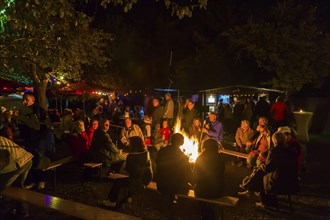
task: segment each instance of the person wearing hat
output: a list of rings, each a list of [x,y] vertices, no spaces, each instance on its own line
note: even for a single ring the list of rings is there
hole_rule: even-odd
[[[296,156],[294,151],[289,147],[287,145],[286,136],[284,132],[289,132],[290,128],[286,127],[282,127],[281,129],[272,135],[272,140],[274,144],[274,148],[271,149],[268,156],[263,169],[265,173],[263,180],[263,187],[260,192],[261,202],[257,202],[256,206],[260,208],[264,208],[266,206],[277,206],[277,202],[276,195],[290,195],[297,192],[299,188],[298,174],[297,165],[295,161]]]
[[[201,130],[205,133],[211,138],[215,139],[218,143],[222,144],[223,138],[223,127],[222,123],[216,120],[216,115],[214,112],[210,112],[208,116],[209,116],[209,122],[204,126],[205,127]]]
[[[277,132],[284,134],[285,140],[286,145],[295,152],[296,156],[298,171],[299,177],[301,173],[302,152],[301,147],[298,142],[296,136],[296,131],[295,131],[288,126],[283,126],[278,128]]]

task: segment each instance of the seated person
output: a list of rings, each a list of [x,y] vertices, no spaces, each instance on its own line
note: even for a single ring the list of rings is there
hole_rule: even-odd
[[[162,129],[161,127],[160,132],[162,136],[163,141],[167,144],[168,143],[171,132],[171,131],[168,125],[168,121],[164,119],[162,123]]]
[[[277,206],[276,194],[284,195],[296,193],[299,189],[298,173],[297,160],[297,156],[294,150],[286,145],[285,141],[285,137],[281,132],[276,132],[272,137],[275,147],[271,149],[268,157],[265,164],[265,174],[263,178],[263,187],[260,193],[261,202],[257,202],[256,206],[262,208],[266,206]]]
[[[219,154],[219,146],[218,142],[213,139],[208,139],[203,142],[202,147],[203,151],[197,159],[194,167],[193,176],[193,182],[195,185],[194,189],[196,196],[206,198],[221,198],[224,194],[224,180],[225,162],[223,154]],[[201,207],[203,219],[216,219],[215,217],[216,215],[212,207],[212,206],[201,204]]]
[[[152,133],[152,144],[157,151],[158,151],[162,148],[166,146],[167,146],[167,144],[163,138],[163,136],[161,132],[160,124],[158,122],[154,127],[154,129]]]
[[[85,126],[83,121],[82,120],[78,120],[75,126],[71,135],[69,136],[68,141],[72,151],[73,156],[77,157],[84,156],[86,155],[88,150],[89,150],[89,142],[90,144],[89,138],[85,130]]]
[[[176,133],[171,136],[171,144],[159,150],[156,161],[157,169],[157,190],[165,195],[169,196],[169,199],[173,201],[174,195],[178,193],[187,194],[190,188],[188,183],[191,181],[192,176],[192,172],[188,157],[182,152],[180,148],[184,143],[184,137],[180,133]]]
[[[94,134],[91,145],[90,154],[91,158],[93,162],[98,162],[103,163],[105,167],[115,166],[116,167],[113,171],[117,172],[121,172],[124,168],[125,166],[125,162],[126,158],[113,142],[108,132],[109,130],[110,125],[110,121],[107,119],[103,119],[100,124],[100,126],[94,133]]]
[[[138,125],[132,123],[132,119],[130,117],[126,117],[124,121],[125,124],[124,129],[123,127],[120,134],[120,138],[121,142],[124,146],[124,147],[128,147],[129,145],[129,138],[134,136],[138,136],[142,138],[143,142],[144,140],[144,136],[142,131]]]
[[[202,147],[203,151],[196,160],[193,172],[193,181],[195,185],[194,190],[195,188],[195,194],[200,197],[209,198],[218,198],[224,195],[224,179],[225,161],[223,155],[218,152],[219,148],[218,142],[213,139],[208,139],[203,142]]]
[[[261,162],[266,160],[269,148],[270,150],[272,146],[272,145],[270,133],[270,130],[266,128],[266,126],[261,125],[257,127],[260,133],[259,135],[253,142],[254,145],[251,151],[248,156],[247,161],[247,165],[251,168],[252,168],[257,165]]]
[[[244,153],[249,152],[250,146],[251,148],[252,143],[249,138],[253,133],[253,131],[250,127],[250,125],[249,121],[245,120],[242,120],[241,122],[241,126],[237,129],[235,137],[236,145],[236,150]],[[243,162],[241,158],[236,158],[234,162],[236,164],[239,166],[241,166]]]
[[[150,116],[149,115],[145,115],[143,119],[143,122],[141,124],[141,129],[144,136],[145,143],[147,146],[151,145],[151,130],[152,120]]]
[[[121,188],[125,187],[129,187],[127,200],[130,204],[132,199],[131,197],[140,190],[150,183],[152,176],[151,163],[149,157],[148,152],[142,139],[138,136],[134,136],[130,138],[129,154],[127,155],[125,171],[128,176],[127,178],[121,178],[114,180],[113,184],[109,192],[108,196],[108,200],[100,201],[101,205],[112,207],[116,207],[119,193]]]

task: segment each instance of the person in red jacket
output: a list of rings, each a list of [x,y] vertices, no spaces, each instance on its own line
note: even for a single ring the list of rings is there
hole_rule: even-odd
[[[287,114],[288,110],[288,109],[285,103],[284,102],[284,97],[280,96],[278,96],[275,103],[271,106],[270,111],[271,119],[271,123],[272,131],[276,131],[279,127],[284,126],[285,126],[286,118],[285,118]]]

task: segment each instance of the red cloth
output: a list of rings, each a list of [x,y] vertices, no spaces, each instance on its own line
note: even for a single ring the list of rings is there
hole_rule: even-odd
[[[85,134],[86,133],[88,141],[88,143],[86,147],[87,147],[87,151],[89,151],[91,144],[94,133],[96,129],[92,128],[94,127],[90,127],[86,130]]]
[[[89,141],[86,132],[82,132],[82,134],[72,135],[70,136],[69,140],[69,144],[71,147],[73,156],[78,157],[84,153],[86,153],[88,150],[87,146]]]
[[[276,121],[283,121],[285,118],[285,112],[288,110],[286,104],[284,102],[278,101],[274,103],[271,107],[270,112],[272,116],[272,119]]]
[[[170,129],[168,127],[166,128],[161,128],[160,131],[161,135],[163,136],[165,141],[168,141],[169,139],[169,137],[171,133]]]

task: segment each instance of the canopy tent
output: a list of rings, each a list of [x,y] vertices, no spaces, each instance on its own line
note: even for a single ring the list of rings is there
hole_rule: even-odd
[[[76,82],[78,83],[68,84],[60,89],[59,90],[60,94],[66,94],[77,95],[81,95],[85,92],[89,92],[93,90],[87,83],[83,82]]]
[[[227,86],[210,89],[202,90],[199,92],[210,93],[216,93],[226,95],[253,95],[257,93],[267,93],[271,92],[278,93],[284,93],[284,91],[273,89],[264,88],[252,86],[238,85],[234,85],[232,86]]]
[[[8,94],[23,91],[28,90],[31,88],[26,85],[22,83],[12,81],[1,78],[0,79],[0,94]]]
[[[11,110],[16,109],[21,109],[19,108],[23,107],[23,100],[22,95],[18,94],[7,94],[5,95],[0,95],[0,106],[5,107],[3,108]]]

